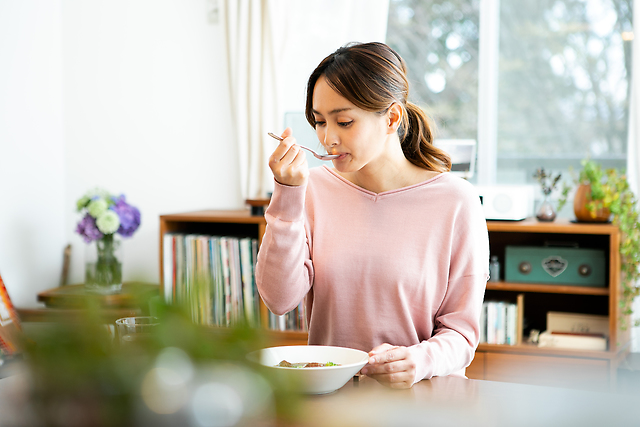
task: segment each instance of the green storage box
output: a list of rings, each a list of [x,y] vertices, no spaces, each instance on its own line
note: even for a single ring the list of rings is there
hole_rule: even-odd
[[[505,251],[505,281],[510,282],[537,283],[597,287],[607,287],[606,273],[605,251],[593,249],[558,247],[506,246]]]

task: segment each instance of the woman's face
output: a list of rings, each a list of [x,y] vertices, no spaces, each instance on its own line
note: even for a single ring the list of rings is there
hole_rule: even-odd
[[[353,104],[329,86],[325,79],[322,75],[315,84],[312,100],[313,109],[316,125],[316,133],[320,142],[330,154],[341,154],[333,163],[336,169],[341,172],[354,172],[359,170],[383,156],[387,147],[387,132],[389,120],[386,114],[378,114],[361,109]]]

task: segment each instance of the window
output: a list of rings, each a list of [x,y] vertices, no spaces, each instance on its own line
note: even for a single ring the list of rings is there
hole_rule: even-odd
[[[458,1],[442,2],[418,0],[391,0],[390,5],[387,32],[387,43],[405,59],[410,85],[410,100],[423,108],[434,120],[437,127],[437,134],[443,138],[475,139],[477,135],[478,97],[479,1]]]
[[[492,107],[477,95],[479,85],[496,83],[495,129],[493,141],[479,139],[479,144],[493,144],[496,183],[532,183],[535,169],[541,167],[552,171],[566,173],[570,165],[578,170],[580,160],[586,157],[596,159],[608,167],[626,168],[627,136],[630,92],[632,21],[632,0],[546,0],[536,1],[500,0],[497,56],[492,58],[492,50],[482,57],[478,53],[493,29],[480,27],[480,12],[494,4],[494,0],[390,0],[387,43],[399,52],[407,63],[412,88],[411,99],[432,115],[437,123],[438,135],[443,138],[478,138],[478,109]],[[497,76],[487,82],[479,82],[478,75],[484,61],[497,61]],[[479,161],[478,172],[485,166]]]

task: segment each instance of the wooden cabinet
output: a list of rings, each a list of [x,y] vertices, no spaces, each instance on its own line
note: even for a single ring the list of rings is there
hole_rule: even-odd
[[[586,351],[546,348],[540,348],[533,344],[522,343],[514,346],[481,344],[478,348],[474,362],[466,371],[470,378],[546,385],[581,386],[600,389],[615,385],[615,374],[618,364],[628,353],[630,334],[619,329],[620,263],[618,250],[620,237],[617,227],[610,224],[579,224],[561,220],[546,224],[532,219],[518,222],[488,221],[491,252],[504,265],[505,247],[509,245],[541,246],[548,242],[573,242],[581,247],[603,249],[607,255],[606,266],[607,287],[589,287],[537,284],[508,283],[503,280],[487,283],[486,298],[509,300],[515,301],[518,294],[524,294],[524,317],[528,324],[525,336],[530,328],[544,330],[546,326],[546,312],[553,311],[606,315],[609,319],[609,348],[605,351]],[[251,215],[248,210],[234,211],[209,211],[164,215],[160,216],[160,283],[164,283],[162,262],[163,237],[166,232],[173,232],[246,236],[256,237],[260,242],[266,227],[265,217]],[[304,332],[288,332],[265,331],[275,345],[305,344],[307,336]],[[263,325],[268,325],[268,311],[262,303],[260,313]]]
[[[488,221],[491,255],[497,255],[503,267],[505,262],[505,249],[507,245],[540,246],[555,242],[576,244],[580,247],[604,250],[606,257],[606,271],[607,285],[603,287],[589,287],[527,283],[510,283],[503,280],[488,283],[485,299],[514,300],[518,294],[524,294],[525,339],[530,329],[546,330],[546,312],[555,311],[609,316],[609,342],[607,351],[587,351],[551,348],[541,348],[526,342],[514,346],[481,344],[478,348],[476,358],[468,371],[469,378],[547,385],[599,389],[615,387],[616,368],[628,352],[630,337],[628,331],[621,331],[619,306],[620,286],[619,230],[615,225],[575,223],[565,220],[545,223],[534,220],[527,220],[519,222]]]

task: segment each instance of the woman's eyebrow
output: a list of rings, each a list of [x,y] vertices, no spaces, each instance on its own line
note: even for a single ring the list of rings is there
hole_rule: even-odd
[[[327,114],[331,115],[335,114],[352,109],[352,107],[346,107],[342,108],[337,108],[332,110]],[[312,112],[315,114],[321,115],[323,114],[314,109],[312,109]]]

